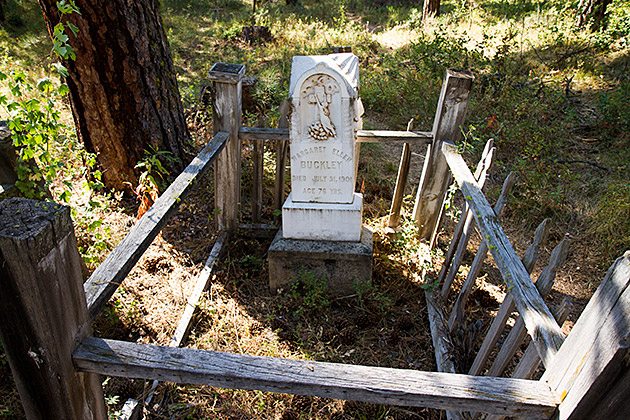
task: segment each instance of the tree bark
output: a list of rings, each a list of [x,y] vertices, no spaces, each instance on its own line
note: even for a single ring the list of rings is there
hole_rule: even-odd
[[[119,190],[126,189],[126,183],[137,184],[136,163],[143,158],[149,146],[172,152],[175,157],[183,157],[183,144],[190,137],[184,116],[168,42],[163,29],[157,0],[116,0],[100,1],[74,0],[82,14],[73,13],[66,18],[80,29],[76,38],[70,34],[70,43],[76,51],[76,60],[64,62],[70,73],[67,81],[70,91],[70,100],[78,136],[88,151],[96,153],[103,172],[103,180],[106,186]],[[60,19],[55,0],[39,0],[50,34]],[[181,163],[170,169],[181,170]]]
[[[440,2],[440,0],[424,0],[423,13],[423,21],[425,21],[429,18],[431,18],[439,16]]]
[[[594,32],[606,28],[606,12],[608,5],[612,3],[612,0],[580,0],[579,7],[578,21],[577,23],[579,28],[584,28],[590,24],[590,29]]]

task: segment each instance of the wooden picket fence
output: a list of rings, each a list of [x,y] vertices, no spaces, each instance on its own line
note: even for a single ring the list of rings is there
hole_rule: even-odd
[[[360,366],[223,353],[178,347],[185,335],[196,301],[203,291],[224,243],[238,226],[238,205],[240,198],[241,140],[260,142],[255,156],[262,155],[262,141],[277,140],[276,207],[284,198],[284,170],[288,138],[288,129],[241,128],[241,86],[245,71],[243,66],[222,65],[212,71],[215,136],[139,221],[86,282],[82,283],[80,261],[68,207],[20,199],[7,199],[0,203],[0,334],[28,419],[106,419],[106,412],[99,375],[127,377],[228,388],[257,390],[448,410],[448,418],[467,418],[484,412],[494,419],[506,416],[536,419],[614,419],[629,408],[629,400],[630,251],[617,260],[566,339],[558,324],[567,311],[562,306],[552,314],[541,297],[550,290],[556,270],[567,254],[565,241],[552,252],[551,261],[534,285],[529,274],[544,235],[546,221],[522,261],[517,255],[498,221],[504,201],[500,199],[493,210],[481,190],[493,154],[491,144],[487,146],[476,174],[472,174],[455,147],[467,108],[473,76],[465,72],[447,72],[431,133],[411,132],[359,131],[359,141],[397,142],[428,145],[414,213],[422,235],[434,243],[451,175],[464,195],[467,206],[452,242],[440,278],[444,285],[440,294],[426,293],[439,372]],[[169,218],[213,163],[218,224],[221,233],[201,274],[170,346],[148,345],[91,337],[90,322],[98,315]],[[469,373],[457,373],[449,350],[450,334],[462,324],[464,304],[489,249],[509,292]],[[445,303],[474,222],[483,239],[472,267],[449,316],[445,316]],[[487,375],[479,376],[513,307],[521,314]],[[526,334],[533,341],[510,379],[499,376]],[[404,187],[409,165],[401,163],[396,191]],[[540,380],[527,379],[542,361],[545,372]],[[401,204],[393,203],[390,224],[396,226]],[[260,203],[260,181],[255,182],[254,207]],[[513,179],[509,177],[504,186],[504,198]],[[403,148],[403,162],[409,149]]]

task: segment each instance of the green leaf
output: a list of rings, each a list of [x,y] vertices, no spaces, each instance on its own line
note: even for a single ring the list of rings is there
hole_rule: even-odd
[[[76,36],[78,34],[79,30],[79,28],[71,23],[67,23],[68,27],[72,33]]]
[[[62,192],[59,197],[59,200],[63,202],[68,203],[71,196],[71,193],[67,190],[66,190]]]
[[[62,96],[64,96],[68,94],[69,92],[69,88],[67,84],[63,83],[59,86],[58,91],[58,93]]]
[[[65,78],[69,76],[69,73],[66,67],[64,66],[59,62],[56,62],[52,64],[52,65],[60,76]]]

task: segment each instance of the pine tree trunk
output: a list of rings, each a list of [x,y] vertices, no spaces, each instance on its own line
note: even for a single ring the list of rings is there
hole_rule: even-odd
[[[424,0],[423,15],[423,21],[425,21],[429,18],[431,18],[439,16],[440,2],[440,0]]]
[[[156,0],[112,0],[104,1],[74,0],[82,15],[73,14],[66,18],[80,29],[77,37],[70,35],[70,43],[76,51],[76,61],[64,62],[70,73],[67,82],[70,89],[70,100],[78,135],[88,151],[96,153],[103,172],[103,181],[108,187],[120,190],[126,188],[126,183],[137,184],[136,163],[143,158],[150,146],[171,152],[177,157],[183,157],[182,145],[189,137],[178,90],[175,72]],[[55,0],[39,0],[50,34],[60,19]]]
[[[579,10],[577,24],[579,28],[586,28],[590,23],[590,29],[594,32],[606,28],[606,12],[608,5],[612,3],[612,0],[581,0],[578,6]]]

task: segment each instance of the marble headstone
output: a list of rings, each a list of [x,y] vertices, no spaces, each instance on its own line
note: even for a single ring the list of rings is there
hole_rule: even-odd
[[[358,58],[349,52],[322,56],[297,56],[293,58],[289,94],[291,101],[290,135],[291,193],[283,208],[283,234],[285,238],[315,240],[359,241],[361,236],[362,196],[354,191],[356,180],[356,157],[355,148],[357,131],[360,127],[363,110],[358,95],[359,81]]]

